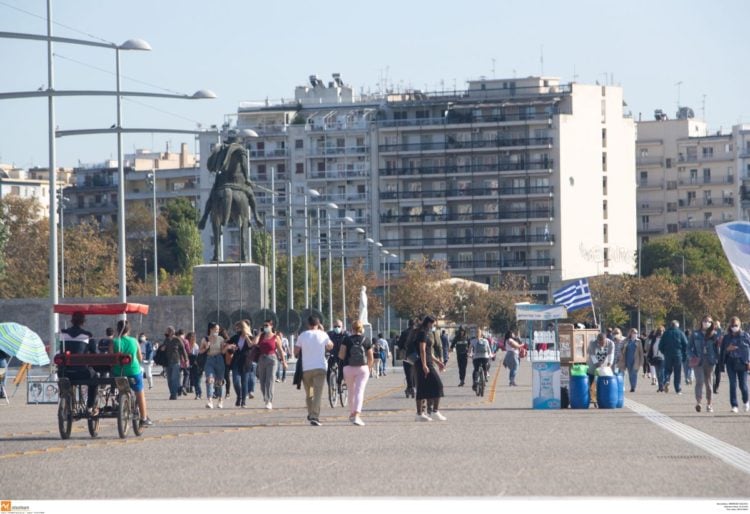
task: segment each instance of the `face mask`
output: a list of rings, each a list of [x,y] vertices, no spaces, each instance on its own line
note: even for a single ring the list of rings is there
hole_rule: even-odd
[[[702,325],[703,330],[707,330],[711,325],[711,323],[709,322],[703,322]]]
[[[265,326],[267,327],[263,327],[263,332],[266,334],[270,334],[271,332],[271,327]]]
[[[337,334],[341,333],[341,327],[334,327],[333,331]]]
[[[146,340],[146,338],[145,337],[141,337],[140,340],[140,342],[145,342]]]
[[[739,332],[740,328],[739,326],[731,326],[730,329],[733,333],[735,333]]]

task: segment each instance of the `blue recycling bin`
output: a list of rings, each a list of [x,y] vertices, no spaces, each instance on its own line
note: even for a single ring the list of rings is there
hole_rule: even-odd
[[[588,380],[588,376],[585,374],[581,376],[571,376],[569,384],[570,406],[573,409],[588,409],[590,404],[590,397]]]
[[[597,404],[599,409],[612,409],[616,408],[618,400],[618,391],[617,378],[614,376],[599,376],[597,379]]]
[[[624,387],[625,379],[623,373],[619,373],[616,375],[617,385],[617,399],[616,408],[622,408],[624,405]]]

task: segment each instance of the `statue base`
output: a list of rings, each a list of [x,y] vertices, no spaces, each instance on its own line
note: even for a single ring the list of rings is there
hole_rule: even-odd
[[[267,269],[259,264],[240,263],[217,263],[195,266],[193,270],[193,284],[195,323],[198,334],[203,334],[208,322],[215,321],[231,332],[232,324],[241,319],[251,319],[253,311],[269,308],[269,289]]]

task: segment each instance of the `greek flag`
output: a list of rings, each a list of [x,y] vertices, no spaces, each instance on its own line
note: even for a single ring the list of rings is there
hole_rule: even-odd
[[[577,281],[554,292],[553,297],[555,304],[560,304],[565,306],[569,312],[593,306],[592,298],[589,287],[588,280],[584,278]]]

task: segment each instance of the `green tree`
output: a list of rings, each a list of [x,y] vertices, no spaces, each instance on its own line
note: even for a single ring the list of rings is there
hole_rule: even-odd
[[[651,326],[665,324],[667,315],[671,307],[678,303],[678,287],[668,274],[653,274],[652,276],[631,279],[632,293],[631,303],[636,307],[640,305],[641,312],[644,314],[647,320],[651,319]]]
[[[592,277],[589,281],[593,303],[600,318],[597,320],[601,326],[622,326],[628,322],[629,317],[625,311],[623,306],[632,305],[631,282],[631,277],[627,275],[605,275],[601,276]]]
[[[707,272],[687,277],[679,288],[679,297],[686,310],[686,318],[696,325],[701,318],[706,315],[712,316],[716,319],[725,322],[735,313],[729,310],[732,305],[736,305],[736,298],[742,293],[734,278],[730,281],[717,274]]]
[[[682,275],[683,256],[685,275],[697,274],[711,272],[729,280],[732,276],[732,272],[717,235],[712,232],[688,232],[683,235],[669,235],[657,238],[643,245],[641,267],[643,277],[665,270],[670,270],[673,276],[678,277]]]
[[[92,217],[75,226],[67,228],[65,232],[66,254],[66,294],[79,297],[96,296],[116,296],[118,292],[118,256],[116,243],[109,235],[101,230],[99,225]],[[133,271],[128,259],[126,272],[132,277]]]
[[[0,217],[7,242],[4,246],[0,259],[4,263],[5,277],[0,282],[0,298],[22,298],[47,296],[49,290],[48,277],[49,247],[49,222],[47,218],[40,217],[41,207],[36,199],[26,199],[11,195],[0,200]]]
[[[395,281],[392,298],[392,305],[398,316],[407,319],[421,317],[428,314],[441,318],[451,310],[454,301],[453,288],[446,280],[451,276],[444,261],[428,261],[424,259],[417,261],[406,261],[401,277]]]
[[[515,304],[520,302],[531,301],[532,297],[529,290],[529,286],[528,282],[524,276],[515,274],[506,273],[501,276],[496,287],[491,288],[488,293],[488,299],[490,314],[490,321],[489,325],[492,331],[498,334],[502,334],[509,330],[517,327],[517,322],[515,308]]]
[[[164,269],[171,274],[183,274],[186,270],[186,266],[192,267],[193,263],[200,263],[201,259],[195,262],[192,258],[192,254],[188,257],[179,247],[178,237],[185,237],[188,232],[188,227],[193,226],[200,240],[200,234],[197,229],[197,224],[199,217],[198,210],[185,198],[176,198],[168,202],[163,210],[163,215],[166,221],[166,231],[163,237],[159,237],[159,267]],[[190,250],[194,250],[192,243]]]

